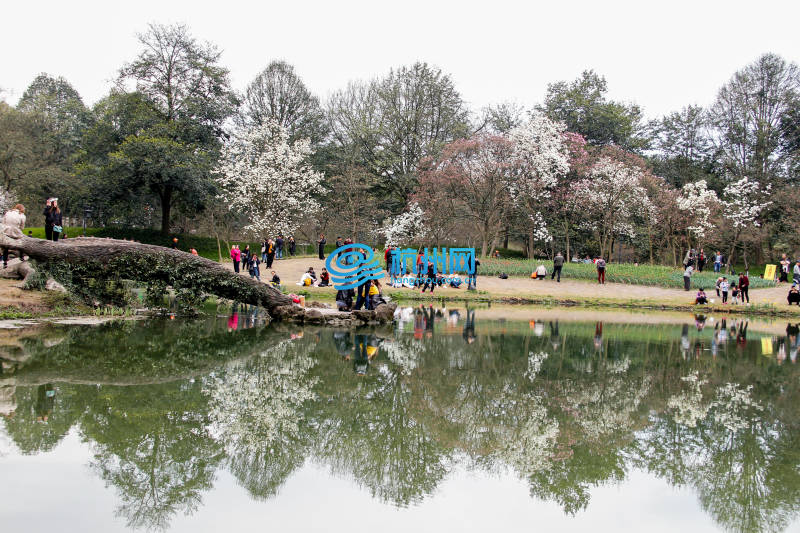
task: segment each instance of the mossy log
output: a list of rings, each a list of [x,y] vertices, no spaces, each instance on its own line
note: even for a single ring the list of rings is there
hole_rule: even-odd
[[[233,272],[217,262],[179,250],[121,240],[89,237],[73,238],[57,242],[27,237],[19,229],[0,225],[0,247],[15,250],[39,262],[52,264],[59,263],[75,267],[90,267],[84,271],[143,282],[158,282],[175,287],[183,287],[224,298],[265,308],[269,312],[280,306],[292,305],[292,300],[270,285]]]
[[[179,250],[115,239],[87,237],[75,238],[57,242],[27,237],[18,229],[0,224],[0,248],[8,248],[46,265],[68,265],[71,269],[73,283],[88,283],[94,278],[102,279],[119,278],[150,284],[154,283],[172,287],[177,290],[188,290],[265,308],[272,318],[294,322],[348,326],[356,326],[392,322],[396,304],[385,304],[372,311],[340,312],[328,309],[303,308],[269,284],[262,283],[247,276],[235,273],[217,262]],[[28,261],[9,267],[7,275],[17,274],[28,279],[34,272]]]

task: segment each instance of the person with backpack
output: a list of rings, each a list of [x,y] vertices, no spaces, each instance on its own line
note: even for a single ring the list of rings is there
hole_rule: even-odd
[[[551,280],[557,276],[557,282],[560,282],[561,273],[564,263],[564,257],[561,252],[558,252],[553,261],[554,266],[553,271],[551,275]]]
[[[605,280],[606,262],[600,255],[595,262],[598,276],[598,284],[605,284]]]

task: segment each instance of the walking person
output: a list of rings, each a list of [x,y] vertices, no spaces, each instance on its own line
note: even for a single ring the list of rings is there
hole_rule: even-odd
[[[47,203],[43,213],[45,218],[45,230],[46,240],[57,242],[63,230],[62,223],[62,215],[59,207],[57,198],[52,198],[47,201]]]
[[[8,227],[18,228],[20,231],[24,230],[26,221],[25,208],[22,204],[16,204],[13,208],[4,214],[2,221],[3,224]],[[7,248],[2,248],[3,269],[8,268],[9,251]],[[25,259],[21,252],[17,252],[19,255],[21,261]]]
[[[605,284],[605,280],[606,262],[602,257],[598,257],[595,263],[597,271],[598,277],[598,284]]]
[[[693,273],[694,268],[690,265],[688,265],[685,270],[683,275],[685,291],[689,291],[691,287],[691,284],[690,279]]]
[[[553,261],[554,265],[553,271],[551,275],[551,280],[557,276],[557,282],[560,282],[560,278],[562,269],[564,264],[564,257],[561,252],[558,252]]]
[[[325,239],[324,234],[320,234],[320,238],[318,241],[318,251],[320,261],[325,259],[324,251],[324,247],[326,243]]]
[[[428,262],[425,268],[425,272],[420,272],[421,275],[424,275],[424,284],[421,293],[424,293],[429,285],[431,289],[431,293],[433,293],[436,285],[435,270],[434,266],[432,262]]]
[[[714,272],[718,274],[721,270],[722,262],[722,256],[721,252],[717,251],[714,258]]]
[[[745,270],[745,273],[741,274],[738,281],[739,286],[741,294],[741,302],[749,305],[749,275],[748,277],[749,272]]]
[[[269,239],[265,239],[261,247],[261,257],[262,261],[266,263],[267,259],[267,252],[269,241]]]
[[[241,254],[238,245],[234,244],[231,249],[230,254],[233,264],[235,274],[240,272],[240,266]]]
[[[274,245],[275,247],[275,258],[279,259],[283,259],[283,251],[285,243],[283,236],[279,235],[275,241]]]
[[[266,252],[266,268],[271,269],[275,257],[276,251],[276,245],[272,239],[268,239],[267,243]]]
[[[468,272],[468,285],[467,290],[476,290],[476,284],[477,268],[480,264],[480,262],[473,254],[470,258],[472,264],[467,266]]]

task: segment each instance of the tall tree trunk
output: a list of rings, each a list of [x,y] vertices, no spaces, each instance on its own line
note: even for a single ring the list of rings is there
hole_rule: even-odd
[[[570,244],[570,240],[569,223],[566,217],[564,219],[565,242],[566,246],[566,256],[567,262],[571,260]]]
[[[509,229],[510,228],[506,227],[504,237],[504,246],[502,246],[506,249],[508,249],[509,243]]]
[[[162,216],[161,223],[161,235],[168,235],[170,231],[170,219],[173,190],[170,185],[165,186],[160,195]]]

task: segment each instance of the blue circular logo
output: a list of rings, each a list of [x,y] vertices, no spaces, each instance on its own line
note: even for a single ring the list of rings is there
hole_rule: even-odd
[[[357,287],[369,280],[382,278],[384,274],[380,267],[378,259],[374,257],[373,249],[366,245],[358,243],[342,245],[327,256],[326,266],[334,286],[338,290],[345,290]]]

